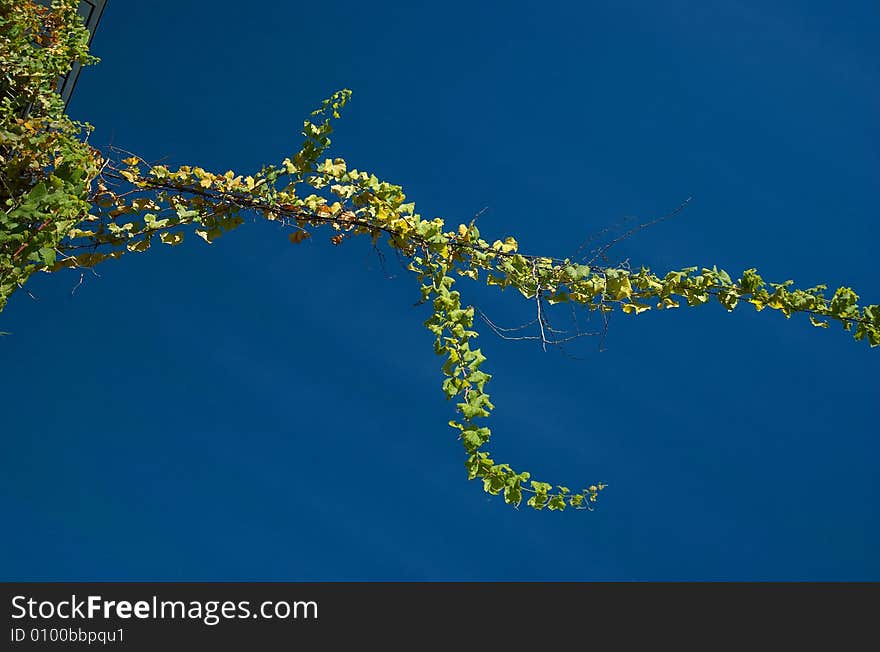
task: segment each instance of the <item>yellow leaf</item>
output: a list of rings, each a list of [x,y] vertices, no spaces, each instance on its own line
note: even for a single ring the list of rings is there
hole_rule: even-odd
[[[385,207],[386,206],[380,206],[377,211],[376,220],[378,224],[382,224],[388,221],[391,216]]]
[[[339,158],[332,160],[328,158],[318,166],[318,171],[326,173],[334,177],[341,177],[346,171],[346,164],[343,159]]]
[[[608,282],[608,288],[611,293],[613,299],[618,300],[631,297],[632,293],[632,287],[628,276],[624,276],[617,279],[608,279],[615,282]]]
[[[628,314],[632,313],[639,314],[650,309],[650,307],[644,305],[633,303],[626,303],[621,305],[621,309],[622,309],[624,313]]]

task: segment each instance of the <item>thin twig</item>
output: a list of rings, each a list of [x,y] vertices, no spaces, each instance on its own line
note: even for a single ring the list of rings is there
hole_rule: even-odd
[[[604,257],[605,253],[616,244],[642,229],[652,226],[671,218],[683,211],[693,198],[689,197],[675,209],[667,214],[644,223],[632,228],[602,247],[598,252],[587,264],[590,265],[600,257]]]

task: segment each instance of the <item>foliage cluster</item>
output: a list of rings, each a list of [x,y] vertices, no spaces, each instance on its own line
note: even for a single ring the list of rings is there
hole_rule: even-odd
[[[518,507],[522,502],[536,509],[589,509],[606,485],[597,482],[576,490],[531,479],[531,475],[494,460],[487,449],[492,430],[484,423],[494,408],[486,389],[489,379],[482,350],[475,347],[474,306],[464,304],[455,283],[464,278],[517,292],[537,310],[542,343],[554,343],[545,335],[542,311],[547,304],[572,303],[599,314],[618,310],[628,315],[717,302],[729,311],[743,304],[780,311],[786,317],[805,312],[813,326],[824,327],[835,321],[872,346],[880,345],[880,305],[859,306],[856,292],[844,286],[825,296],[826,286],[795,290],[792,282],[766,283],[755,269],[747,269],[736,279],[722,269],[689,267],[660,275],[648,270],[597,266],[583,261],[523,254],[515,237],[485,240],[474,221],[449,228],[441,218],[423,219],[400,187],[349,165],[344,159],[326,157],[333,123],[351,96],[347,89],[333,94],[304,122],[302,147],[288,158],[249,174],[214,171],[191,165],[172,167],[151,164],[134,154],[117,161],[110,152],[106,156],[86,144],[87,126],[68,119],[53,87],[74,61],[90,63],[84,32],[70,0],[55,0],[49,10],[29,1],[0,0],[0,67],[4,92],[0,112],[0,179],[4,209],[0,216],[0,307],[35,271],[90,268],[101,262],[163,245],[176,246],[190,233],[210,244],[242,224],[247,213],[287,226],[291,243],[301,243],[325,227],[334,246],[360,235],[397,251],[420,284],[420,300],[433,308],[425,324],[433,335],[434,352],[442,358],[442,389],[447,399],[456,401],[456,417],[448,422],[464,446],[468,478],[481,480],[485,490]]]

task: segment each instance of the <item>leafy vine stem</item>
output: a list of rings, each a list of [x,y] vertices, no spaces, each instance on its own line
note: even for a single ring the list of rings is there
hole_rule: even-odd
[[[536,307],[537,339],[543,348],[559,343],[545,319],[544,304],[568,303],[602,315],[615,310],[634,316],[653,308],[663,310],[708,304],[713,298],[730,312],[743,302],[791,315],[804,312],[815,327],[826,327],[834,320],[872,347],[880,345],[880,305],[859,306],[857,293],[845,286],[825,297],[826,285],[794,290],[792,281],[766,284],[754,268],[745,270],[736,281],[722,269],[689,267],[659,275],[646,268],[606,267],[576,260],[521,253],[515,237],[485,241],[474,221],[449,230],[442,218],[422,219],[399,186],[378,179],[374,174],[351,168],[343,158],[325,158],[333,123],[352,94],[346,89],[333,94],[304,122],[302,147],[290,157],[246,176],[230,171],[215,174],[200,167],[151,164],[131,153],[118,161],[119,150],[98,151],[86,142],[91,127],[68,119],[53,84],[74,62],[93,63],[86,49],[87,37],[71,0],[57,0],[48,8],[31,1],[0,0],[0,59],[4,85],[0,108],[0,201],[0,310],[33,273],[90,268],[104,261],[147,250],[156,242],[176,246],[191,232],[210,244],[243,223],[243,214],[250,213],[291,228],[288,237],[294,245],[305,241],[319,227],[329,228],[334,246],[354,236],[367,235],[377,247],[380,239],[398,253],[420,284],[421,302],[430,304],[433,312],[424,324],[434,336],[434,353],[444,358],[442,389],[448,400],[456,399],[456,416],[448,423],[464,446],[468,479],[481,479],[485,491],[517,507],[524,502],[535,509],[590,509],[606,485],[598,482],[574,491],[565,486],[532,480],[530,474],[493,460],[487,448],[492,430],[482,422],[495,410],[485,386],[492,377],[482,369],[486,358],[473,344],[475,307],[463,304],[455,285],[462,276],[502,289],[513,288]]]

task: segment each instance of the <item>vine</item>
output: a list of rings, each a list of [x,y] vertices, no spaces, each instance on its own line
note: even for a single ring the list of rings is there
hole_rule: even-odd
[[[106,155],[86,144],[90,126],[69,120],[53,88],[74,61],[93,63],[87,52],[87,35],[70,0],[55,0],[48,9],[30,1],[0,0],[0,62],[4,94],[0,106],[0,177],[4,209],[0,216],[0,310],[33,273],[92,268],[100,262],[151,249],[154,244],[176,246],[191,232],[209,244],[238,227],[246,212],[289,227],[289,241],[300,244],[321,227],[331,230],[330,242],[338,246],[354,236],[368,236],[376,247],[381,239],[402,257],[420,284],[421,301],[433,307],[425,325],[434,336],[434,353],[444,358],[442,390],[448,400],[456,399],[456,417],[448,422],[465,448],[468,479],[482,479],[484,490],[517,507],[523,502],[536,509],[590,509],[606,485],[597,482],[579,490],[532,480],[530,474],[493,461],[487,448],[492,432],[483,422],[495,408],[485,387],[491,376],[482,369],[486,359],[479,348],[473,348],[475,307],[463,304],[455,284],[461,276],[503,289],[513,288],[536,307],[537,338],[544,347],[559,343],[546,319],[545,305],[571,303],[602,315],[615,310],[634,316],[653,308],[661,310],[718,302],[730,312],[742,303],[791,315],[804,312],[814,326],[825,328],[835,321],[872,347],[880,345],[880,305],[858,306],[858,294],[844,286],[825,297],[826,285],[796,290],[792,282],[766,283],[754,268],[745,270],[736,281],[724,269],[690,267],[658,275],[646,268],[631,269],[521,253],[515,237],[485,241],[474,221],[449,230],[442,218],[423,219],[398,185],[382,181],[368,172],[350,168],[344,159],[324,157],[331,142],[332,124],[352,95],[347,89],[333,94],[304,122],[302,147],[292,156],[249,175],[211,172],[199,167],[150,164],[138,156],[110,149]]]

